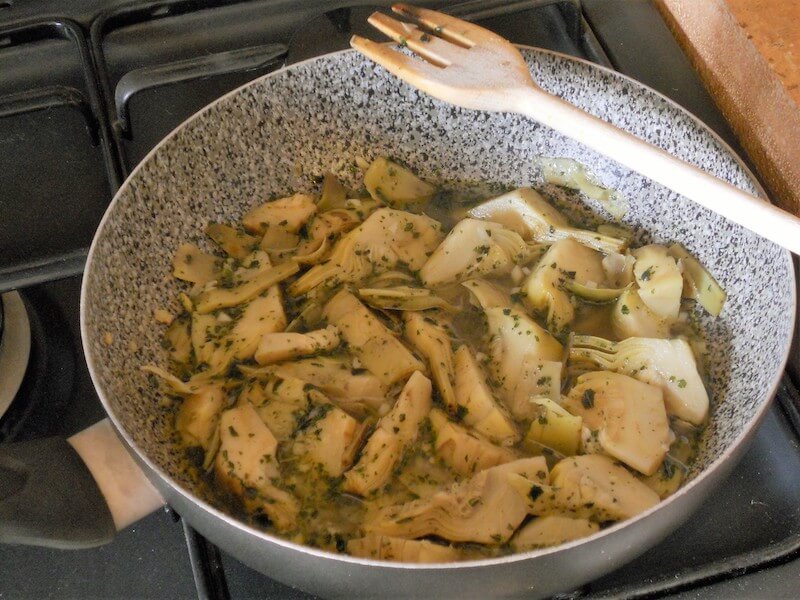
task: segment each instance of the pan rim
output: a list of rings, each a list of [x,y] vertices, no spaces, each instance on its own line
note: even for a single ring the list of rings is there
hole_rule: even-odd
[[[790,286],[790,303],[793,309],[784,344],[785,350],[779,367],[770,384],[765,400],[758,406],[754,415],[723,453],[716,458],[693,479],[670,496],[644,512],[586,537],[556,546],[493,558],[446,563],[407,563],[358,558],[295,543],[249,525],[196,496],[175,482],[172,477],[152,461],[120,424],[103,389],[99,386],[94,357],[88,343],[87,307],[88,279],[100,235],[109,220],[120,197],[126,192],[132,180],[160,149],[191,122],[210,109],[259,81],[280,76],[285,72],[299,68],[309,63],[356,51],[351,48],[313,57],[282,68],[246,83],[218,98],[193,114],[177,126],[151,149],[124,181],[110,202],[98,226],[89,249],[80,293],[80,326],[83,350],[93,384],[104,409],[118,434],[137,460],[146,466],[146,474],[151,478],[156,476],[175,493],[197,506],[209,516],[219,520],[247,535],[322,559],[340,561],[354,565],[377,567],[396,570],[454,570],[508,564],[562,552],[589,542],[598,543],[607,536],[647,519],[655,513],[677,502],[710,477],[739,450],[763,419],[776,394],[788,360],[797,312],[797,281],[792,264],[791,252],[784,249],[782,254],[795,285]],[[766,192],[757,177],[724,139],[692,113],[653,88],[613,69],[562,53],[533,46],[514,44],[519,48],[583,64],[622,80],[635,87],[649,92],[687,116],[726,151],[753,184],[762,200],[769,201]]]

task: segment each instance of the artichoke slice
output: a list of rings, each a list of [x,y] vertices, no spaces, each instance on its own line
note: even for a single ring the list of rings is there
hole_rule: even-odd
[[[668,251],[671,256],[679,260],[683,267],[683,275],[684,281],[683,296],[695,300],[710,314],[716,318],[721,313],[726,297],[725,291],[707,269],[684,248],[679,244],[674,244],[669,247]]]
[[[339,235],[347,232],[359,225],[362,220],[360,212],[352,209],[338,208],[317,214],[307,228],[309,239],[299,244],[292,255],[293,259],[304,264],[317,264],[328,258],[333,242]]]
[[[575,309],[569,294],[565,289],[572,283],[581,285],[584,290],[589,283],[600,284],[606,278],[602,265],[602,256],[596,251],[586,247],[571,239],[563,239],[553,244],[542,257],[534,270],[523,284],[526,304],[533,309],[547,313],[547,326],[556,333],[562,332],[572,321],[575,315]]]
[[[358,283],[372,275],[392,270],[402,263],[411,271],[419,270],[442,239],[441,226],[438,222],[426,216],[385,208],[381,208],[374,212],[360,225],[345,235],[336,243],[328,261],[312,268],[290,286],[289,290],[292,296],[304,295],[317,286],[324,284],[330,285],[349,282]]]
[[[484,310],[497,307],[503,308],[512,306],[512,301],[510,296],[503,288],[483,279],[467,279],[460,284],[469,291],[471,296],[480,307]]]
[[[424,540],[408,540],[402,538],[369,533],[363,537],[350,540],[347,544],[347,552],[353,556],[378,560],[387,560],[414,563],[434,563],[453,562],[459,560],[461,553],[454,547]]]
[[[277,458],[277,440],[250,404],[244,404],[221,413],[219,427],[220,445],[215,464],[216,480],[230,492],[241,499],[248,510],[265,514],[279,531],[288,531],[295,527],[299,511],[298,501],[291,494],[277,487],[276,482],[280,475]]]
[[[584,518],[574,518],[557,515],[549,515],[536,518],[521,528],[510,541],[510,545],[515,552],[521,552],[558,545],[588,536],[599,531],[599,525]]]
[[[296,429],[302,417],[309,409],[312,403],[327,403],[327,399],[320,392],[310,388],[304,381],[291,377],[270,374],[266,377],[250,379],[243,387],[237,400],[238,405],[248,404],[252,405],[262,420],[278,440],[282,441],[290,438]]]
[[[519,457],[511,450],[495,445],[448,419],[447,414],[436,408],[432,408],[429,415],[435,438],[434,448],[438,457],[455,472],[461,475],[472,475],[479,471],[515,460]]]
[[[660,339],[631,337],[617,343],[591,336],[575,336],[570,351],[570,360],[587,361],[598,366],[602,369],[624,374],[662,389],[667,412],[694,425],[700,425],[705,422],[709,408],[709,398],[697,368],[697,364],[690,345],[683,339]]]
[[[386,396],[388,389],[376,376],[364,369],[353,369],[349,360],[343,357],[334,357],[321,356],[308,359],[302,359],[267,367],[266,374],[272,373],[285,378],[294,378],[302,380],[306,384],[316,386],[329,397],[331,401],[350,414],[361,415],[368,409],[374,412],[386,403]],[[240,366],[240,370],[245,371],[245,367]]]
[[[591,231],[576,228],[569,226],[567,220],[536,191],[530,188],[519,188],[493,199],[487,201],[471,209],[468,213],[470,217],[488,220],[502,225],[517,232],[527,240],[552,243],[563,239],[570,238],[588,247],[606,253],[619,252],[627,245],[625,240]]]
[[[348,492],[365,496],[383,487],[390,479],[393,471],[410,445],[416,440],[420,424],[427,415],[431,406],[431,382],[421,372],[417,371],[411,375],[391,410],[380,419],[374,431],[369,438],[356,465],[344,474],[343,489]]]
[[[515,264],[524,260],[528,253],[528,246],[519,234],[495,223],[473,219],[464,219],[455,225],[444,240],[435,250],[420,271],[419,276],[426,286],[433,287],[450,283],[457,283],[476,276],[490,275],[497,276],[510,273]]]
[[[467,345],[461,345],[454,354],[455,378],[455,396],[464,422],[495,443],[505,446],[513,445],[517,440],[519,436],[513,421],[504,408],[496,402],[488,385],[482,371],[470,349]]]
[[[225,405],[226,394],[220,386],[209,384],[184,399],[176,417],[175,426],[184,444],[188,446],[199,446],[207,451],[218,425],[220,414]]]
[[[226,252],[230,257],[237,259],[244,259],[259,246],[259,239],[238,230],[228,225],[217,223],[209,223],[205,230],[206,234]]]
[[[455,376],[453,355],[450,335],[442,325],[432,318],[417,312],[405,312],[404,317],[404,335],[414,348],[426,358],[432,375],[444,405],[451,413],[455,413],[457,408],[454,386]]]
[[[579,377],[564,402],[565,407],[572,413],[581,416],[590,429],[599,431],[598,441],[605,452],[646,476],[655,473],[661,465],[669,449],[671,433],[661,390],[622,374],[600,371],[585,374]]]
[[[191,319],[184,314],[174,320],[167,328],[164,334],[164,338],[171,360],[178,365],[188,365],[191,360],[192,351],[191,330]]]
[[[326,172],[323,177],[323,185],[318,205],[318,209],[322,211],[343,207],[347,198],[347,191],[336,176],[330,172]]]
[[[566,289],[580,298],[589,302],[598,303],[603,303],[615,300],[621,296],[628,288],[604,288],[587,286],[571,279],[567,279],[564,285]]]
[[[669,255],[667,247],[653,244],[638,248],[632,252],[636,260],[633,268],[641,299],[656,316],[674,323],[678,316],[683,288],[683,277],[675,259]]]
[[[525,439],[526,444],[533,442],[550,448],[564,456],[576,455],[580,447],[582,427],[582,418],[572,414],[564,408],[549,398],[535,398],[531,400],[539,409],[539,414],[533,418]]]
[[[503,399],[513,416],[518,419],[530,418],[534,408],[528,400],[535,395],[556,395],[558,391],[563,349],[560,343],[545,330],[519,309],[494,307],[485,311],[491,336],[489,369],[502,394]]]
[[[605,256],[602,261],[602,265],[606,275],[606,280],[613,286],[617,288],[623,288],[628,286],[634,282],[633,266],[635,262],[634,257],[630,254],[611,253]]]
[[[288,262],[272,267],[268,254],[262,251],[255,251],[249,258],[243,262],[243,266],[232,272],[229,281],[219,281],[215,287],[208,287],[192,298],[195,310],[198,314],[206,314],[216,310],[240,305],[256,297],[266,290],[293,275],[299,271],[299,266],[293,261]]]
[[[524,481],[547,481],[547,466],[543,456],[521,459],[481,471],[468,480],[436,493],[431,497],[385,508],[369,518],[365,526],[367,530],[381,534],[406,538],[416,538],[432,535],[455,542],[473,542],[492,545],[504,544],[508,540],[528,513],[526,502],[508,480],[514,473]]]
[[[573,159],[564,157],[552,158],[541,157],[537,162],[542,169],[545,181],[579,191],[596,200],[615,218],[620,219],[625,215],[629,207],[626,199],[617,191],[598,184],[595,176],[588,171],[586,166]]]
[[[373,288],[360,288],[357,293],[365,303],[374,308],[390,310],[417,311],[433,309],[440,309],[450,312],[456,312],[460,309],[425,288],[419,288],[407,286],[395,286],[397,287]]]
[[[550,472],[550,484],[530,480],[517,474],[508,475],[508,483],[525,503],[529,514],[540,517],[558,515],[589,519],[599,522],[628,519],[656,505],[660,500],[659,496],[622,466],[605,455],[592,454],[565,458],[558,462]]]
[[[387,386],[407,377],[415,371],[424,371],[425,367],[380,320],[353,295],[346,291],[341,291],[330,300],[323,311],[328,321],[339,328],[341,336],[347,343],[349,348],[360,360],[363,365]]]
[[[567,492],[563,497],[571,492],[573,496],[566,504],[587,509],[587,504],[596,503],[590,509],[593,513],[595,518],[599,520],[611,519],[616,520],[627,519],[656,505],[661,499],[623,467],[616,464],[609,458],[601,455],[585,455],[567,458],[559,462],[551,471],[551,485]]]
[[[428,203],[433,197],[436,191],[434,186],[420,179],[410,170],[388,159],[380,157],[376,159],[371,163],[364,176],[364,184],[371,196],[376,200],[380,201],[393,208],[403,209],[410,208],[419,208]]]
[[[321,414],[315,415],[315,418],[296,434],[292,447],[292,453],[301,459],[301,471],[316,473],[320,470],[329,477],[338,477],[352,465],[361,442],[366,426],[332,404],[324,404],[318,409]]]
[[[217,374],[225,371],[233,360],[246,360],[253,357],[263,336],[281,331],[287,326],[279,286],[272,286],[259,296],[254,298],[242,307],[238,307],[228,312],[223,311],[205,314],[194,312],[191,317],[191,342],[196,363],[206,365],[208,374]]]
[[[622,339],[633,337],[660,338],[669,338],[670,332],[671,320],[662,318],[652,312],[642,300],[638,291],[634,289],[627,289],[619,297],[612,312],[611,318],[612,328],[616,336]]]
[[[277,248],[281,247],[280,241],[290,238],[300,230],[317,211],[317,207],[312,196],[298,193],[291,196],[266,202],[250,210],[242,219],[243,225],[249,232],[263,236],[261,248]]]
[[[339,330],[336,326],[330,325],[325,328],[305,333],[279,332],[262,335],[258,348],[255,353],[255,359],[259,364],[264,365],[290,360],[299,357],[312,355],[333,350],[339,346],[340,340]]]
[[[187,243],[179,246],[173,259],[173,274],[176,278],[193,283],[202,284],[217,279],[223,267],[224,259],[202,252],[196,245]]]

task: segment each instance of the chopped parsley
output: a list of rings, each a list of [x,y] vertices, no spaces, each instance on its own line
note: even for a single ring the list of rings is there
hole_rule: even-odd
[[[588,389],[584,391],[581,400],[581,402],[584,408],[589,409],[594,408],[595,392],[593,389]]]

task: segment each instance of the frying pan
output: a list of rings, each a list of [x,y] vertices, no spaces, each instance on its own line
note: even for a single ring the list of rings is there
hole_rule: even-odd
[[[57,466],[60,472],[82,476],[81,493],[100,523],[93,531],[85,510],[77,511],[84,530],[62,533],[67,525],[41,525],[21,498],[27,493],[52,513],[68,500],[29,485],[0,503],[0,521],[12,519],[12,526],[0,526],[0,538],[17,542],[71,545],[103,542],[117,529],[166,500],[198,531],[246,564],[281,582],[324,596],[542,596],[573,588],[617,567],[654,545],[680,524],[733,468],[774,395],[791,342],[795,307],[794,273],[788,252],[541,126],[515,116],[459,110],[425,97],[349,50],[302,62],[231,92],[184,123],[146,157],[118,192],[99,227],[90,252],[83,283],[81,313],[84,349],[95,386],[113,425],[138,467],[120,449],[106,424],[31,459],[23,446],[6,447],[0,458],[28,471],[40,483],[41,455],[60,461],[75,446],[106,497],[127,485],[108,510],[88,489],[85,466]],[[541,186],[537,156],[571,157],[587,165],[605,185],[618,189],[631,203],[623,223],[642,229],[652,241],[679,241],[709,267],[729,293],[721,318],[703,321],[710,349],[706,368],[713,402],[711,420],[685,487],[645,514],[563,546],[504,557],[443,565],[414,565],[358,559],[300,546],[249,526],[230,514],[180,463],[181,451],[168,433],[172,412],[159,406],[159,393],[139,370],[141,364],[166,362],[153,312],[160,307],[177,312],[178,283],[169,276],[175,247],[198,236],[208,221],[230,222],[274,194],[317,190],[315,178],[330,169],[355,186],[350,167],[358,156],[369,159],[382,155],[398,156],[427,179],[454,185],[476,180]],[[558,54],[528,48],[523,51],[536,80],[548,90],[754,194],[761,188],[727,146],[693,117],[657,93],[619,74]],[[132,517],[119,507],[119,498],[138,490]],[[600,211],[589,199],[562,195],[562,200]],[[158,492],[147,491],[142,470]],[[16,501],[13,512],[2,507]]]

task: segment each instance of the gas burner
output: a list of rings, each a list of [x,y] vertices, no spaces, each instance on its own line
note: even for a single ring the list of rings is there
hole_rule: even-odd
[[[30,325],[26,308],[18,292],[10,292],[0,296],[0,372],[2,376],[0,380],[0,418],[7,411],[21,384],[25,374],[30,354],[31,342]]]

